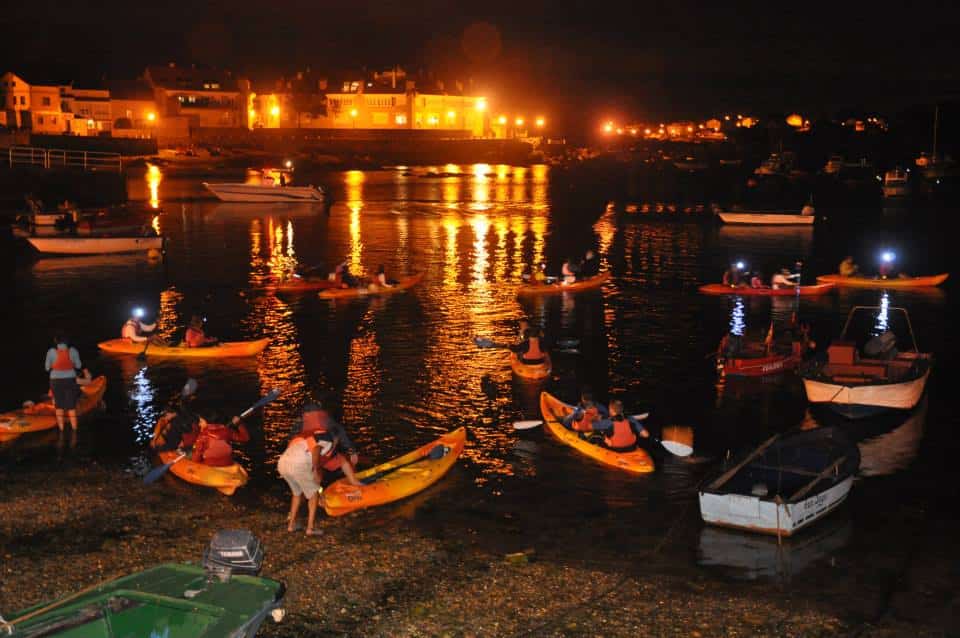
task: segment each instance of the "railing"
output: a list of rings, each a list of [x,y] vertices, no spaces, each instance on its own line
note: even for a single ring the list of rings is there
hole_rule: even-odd
[[[114,153],[41,148],[35,147],[13,146],[7,149],[7,159],[10,167],[31,166],[47,169],[58,169],[62,168],[87,171],[122,172],[122,159],[120,154]]]

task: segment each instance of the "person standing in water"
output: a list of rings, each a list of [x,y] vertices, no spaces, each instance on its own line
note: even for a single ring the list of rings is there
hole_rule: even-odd
[[[78,351],[70,345],[64,333],[58,332],[54,339],[54,346],[49,349],[46,355],[45,368],[49,373],[51,390],[53,394],[56,422],[60,431],[64,432],[65,416],[69,418],[70,424],[75,432],[78,428],[78,421],[76,408],[80,393],[80,386],[77,381],[77,371],[83,367]]]

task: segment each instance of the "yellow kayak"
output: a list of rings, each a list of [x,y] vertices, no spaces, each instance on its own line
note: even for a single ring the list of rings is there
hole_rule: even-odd
[[[574,407],[561,401],[546,392],[541,392],[540,405],[545,427],[562,442],[601,463],[634,473],[646,473],[653,472],[655,468],[653,460],[648,453],[639,447],[629,452],[616,452],[581,438],[578,433],[564,427],[560,421],[564,416],[574,411]]]
[[[421,281],[424,275],[422,272],[402,279],[396,284],[389,287],[384,287],[374,283],[371,283],[365,286],[349,288],[336,288],[321,290],[318,294],[318,298],[328,299],[347,298],[377,295],[391,294],[404,291]]]
[[[546,294],[568,292],[575,292],[597,288],[603,285],[610,277],[610,272],[605,272],[598,275],[566,285],[558,283],[548,284],[529,284],[521,285],[517,294]]]
[[[550,355],[545,353],[544,362],[539,364],[527,364],[522,362],[515,353],[511,353],[510,358],[510,363],[512,371],[519,377],[525,380],[540,380],[549,377],[552,367]]]
[[[934,287],[943,283],[948,277],[950,273],[942,273],[937,275],[912,277],[892,277],[884,279],[871,277],[855,276],[844,276],[837,274],[831,274],[816,277],[819,283],[832,283],[838,286],[868,288],[901,288]]]
[[[189,348],[191,347],[150,345],[145,352],[147,357],[209,358],[226,358],[254,356],[264,350],[269,342],[269,337],[260,340],[237,342],[223,342],[213,346]],[[144,351],[144,344],[134,342],[124,339],[112,339],[98,344],[99,349],[114,354],[139,354]]]
[[[27,432],[33,432],[56,428],[55,409],[52,402],[47,401],[38,403],[31,407],[0,414],[0,439],[14,437]],[[92,411],[99,405],[106,390],[106,377],[98,376],[85,386],[81,386],[81,396],[77,404],[77,415],[81,416]]]
[[[323,492],[324,508],[329,516],[339,516],[364,508],[386,504],[418,493],[436,482],[448,472],[462,452],[466,441],[466,428],[459,428],[405,455],[358,473],[357,478],[362,482],[373,479],[370,483],[359,487],[351,486],[344,477],[336,481]]]
[[[194,462],[185,456],[170,467],[169,471],[184,481],[197,485],[214,488],[226,495],[232,495],[238,487],[245,485],[248,480],[248,473],[242,466],[236,463],[228,466],[222,466],[216,467]],[[165,464],[174,460],[181,454],[176,451],[158,452],[161,463]],[[168,420],[162,417],[155,428],[154,437],[158,435],[162,427]]]

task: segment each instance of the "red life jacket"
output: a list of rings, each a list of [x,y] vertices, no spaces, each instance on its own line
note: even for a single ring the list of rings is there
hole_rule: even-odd
[[[188,347],[202,347],[206,342],[206,337],[203,331],[191,327],[187,329],[184,339]]]
[[[589,408],[586,408],[582,417],[578,420],[574,420],[571,424],[573,430],[581,432],[588,432],[592,431],[592,424],[600,418],[600,412],[594,405]]]
[[[302,433],[298,436],[303,438],[305,442],[308,454],[312,453],[313,449],[320,445],[313,434],[308,434]],[[321,465],[335,456],[336,452],[336,445],[332,445],[324,452],[322,447],[321,449]]]
[[[325,433],[329,430],[330,415],[324,410],[314,410],[303,413],[302,417],[303,421],[302,434],[311,434],[315,432]]]
[[[605,441],[608,447],[617,449],[630,447],[636,444],[637,438],[631,427],[630,423],[626,417],[621,415],[612,418],[613,426],[612,435],[605,437]]]
[[[64,349],[56,348],[56,359],[51,368],[52,370],[63,371],[72,370],[74,369],[74,365],[70,357],[69,347]]]
[[[539,338],[535,337],[531,337],[527,339],[528,347],[526,352],[522,354],[521,361],[536,361],[545,358],[545,353],[540,349]]]
[[[220,424],[208,424],[201,433],[195,446],[200,453],[200,462],[210,466],[228,466],[233,464],[233,451],[230,441],[232,437],[229,428]]]

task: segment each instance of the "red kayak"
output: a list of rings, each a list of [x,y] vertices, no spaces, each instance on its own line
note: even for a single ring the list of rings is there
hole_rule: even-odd
[[[836,287],[834,283],[822,283],[814,285],[801,286],[797,288],[780,288],[776,289],[768,287],[753,288],[748,286],[733,286],[716,283],[704,285],[699,288],[700,293],[715,295],[771,296],[793,296],[798,294],[802,296],[813,296],[823,294]]]

